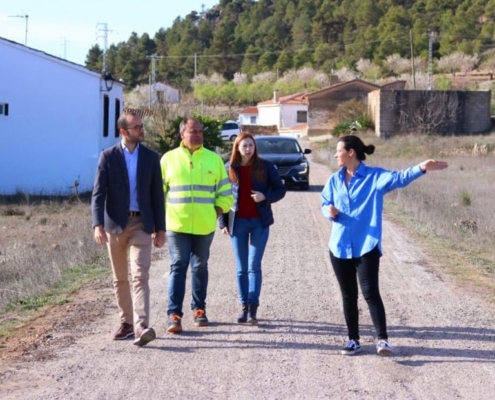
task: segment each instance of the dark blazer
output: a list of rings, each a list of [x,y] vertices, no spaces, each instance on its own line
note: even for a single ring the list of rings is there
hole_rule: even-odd
[[[270,205],[280,200],[286,195],[286,190],[276,168],[272,162],[259,158],[263,172],[262,180],[258,180],[252,175],[252,189],[260,192],[265,195],[265,200],[255,204],[263,227],[268,227],[274,223],[273,213]],[[234,197],[234,205],[232,211],[221,215],[218,219],[219,228],[223,230],[224,226],[229,228],[229,234],[232,235],[235,213],[237,209],[238,193],[239,186],[242,182],[236,184],[232,183],[232,190]],[[239,165],[232,165],[239,181]],[[227,169],[230,167],[227,163]]]
[[[119,234],[125,229],[129,218],[130,194],[130,189],[127,168],[121,142],[101,152],[94,184],[91,203],[93,228],[98,225],[103,225],[105,230],[110,233]],[[165,230],[165,208],[162,178],[158,154],[139,143],[138,163],[136,175],[138,202],[144,231],[150,233]]]

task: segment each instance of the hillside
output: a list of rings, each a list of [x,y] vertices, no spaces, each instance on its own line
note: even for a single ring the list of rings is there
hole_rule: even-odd
[[[177,18],[171,27],[161,29],[156,33],[132,34],[127,41],[111,46],[107,52],[107,68],[115,77],[123,79],[131,88],[148,81],[151,70],[151,56],[156,55],[156,79],[174,83],[183,88],[188,88],[190,78],[197,74],[212,75],[215,71],[230,80],[237,71],[251,76],[264,71],[275,71],[279,74],[291,69],[298,69],[306,66],[326,72],[345,66],[353,66],[361,59],[368,59],[377,63],[394,54],[409,58],[412,47],[416,57],[427,59],[429,44],[429,30],[434,32],[433,49],[434,59],[457,51],[467,54],[481,54],[494,46],[495,0],[270,0],[221,0],[214,8],[191,12],[184,18]],[[86,64],[91,69],[102,70],[102,49],[96,44],[88,52]]]

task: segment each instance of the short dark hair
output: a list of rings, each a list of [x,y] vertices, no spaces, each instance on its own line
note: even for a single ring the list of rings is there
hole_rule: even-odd
[[[120,132],[120,129],[128,129],[128,117],[138,117],[140,116],[133,112],[126,112],[122,114],[121,114],[117,121],[117,127],[119,130]]]
[[[202,127],[202,125],[198,119],[193,117],[187,116],[180,122],[179,128],[179,132],[181,133],[184,132],[186,126],[189,121],[194,121],[201,125],[201,129]]]
[[[371,144],[366,146],[361,139],[357,136],[353,135],[347,135],[339,138],[337,142],[344,142],[344,148],[349,152],[352,148],[356,153],[357,159],[360,161],[364,161],[366,158],[366,154],[372,155],[375,149],[375,146]]]

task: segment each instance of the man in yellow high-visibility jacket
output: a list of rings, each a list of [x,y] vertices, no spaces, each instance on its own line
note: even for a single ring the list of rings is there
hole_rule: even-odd
[[[182,308],[185,292],[186,279],[188,267],[191,263],[192,298],[191,305],[195,326],[205,326],[209,323],[205,312],[208,278],[208,259],[218,216],[228,212],[233,203],[232,189],[221,156],[203,147],[203,133],[201,123],[193,118],[187,117],[180,124],[181,143],[179,147],[166,153],[160,161],[165,195],[166,221],[166,232],[171,261],[171,267],[168,285],[168,333],[178,333],[182,331],[181,319],[183,315]]]

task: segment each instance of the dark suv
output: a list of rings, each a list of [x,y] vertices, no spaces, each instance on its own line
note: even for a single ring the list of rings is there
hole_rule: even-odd
[[[273,162],[277,168],[280,176],[286,185],[293,185],[298,186],[304,190],[309,190],[309,171],[310,173],[309,163],[304,154],[312,153],[310,149],[302,149],[299,143],[295,138],[278,136],[255,136],[258,154],[263,158]]]

